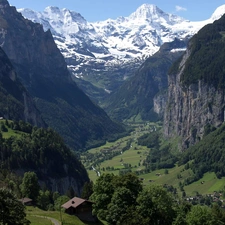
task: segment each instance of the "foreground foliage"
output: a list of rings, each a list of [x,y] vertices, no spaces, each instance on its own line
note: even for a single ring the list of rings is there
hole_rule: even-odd
[[[18,201],[14,194],[9,190],[5,188],[0,188],[0,208],[1,212],[0,217],[0,224],[5,225],[9,225],[13,224],[16,225],[20,225],[29,224],[29,221],[26,219],[25,208],[22,202]]]
[[[192,225],[213,224],[217,225],[225,223],[225,212],[217,205],[212,205],[211,208],[204,205],[203,206],[199,205],[194,206],[178,198],[166,190],[163,186],[155,185],[151,185],[148,187],[143,187],[141,181],[133,174],[127,174],[118,176],[111,174],[103,174],[96,182],[93,189],[94,192],[90,198],[95,202],[93,212],[96,215],[103,220],[107,221],[111,225],[137,225],[135,224],[144,225],[149,225],[147,224],[156,225],[160,224],[163,225]]]

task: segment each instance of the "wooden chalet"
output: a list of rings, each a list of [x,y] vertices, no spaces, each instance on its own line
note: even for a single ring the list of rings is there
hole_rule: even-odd
[[[87,221],[96,221],[97,219],[96,217],[92,215],[92,206],[94,203],[88,200],[82,199],[83,198],[74,197],[64,204],[61,207],[65,209],[65,213],[72,215],[73,215],[77,216],[80,220]]]
[[[29,198],[25,197],[21,199],[18,200],[20,201],[24,204],[22,205],[31,206],[33,205],[33,200]]]

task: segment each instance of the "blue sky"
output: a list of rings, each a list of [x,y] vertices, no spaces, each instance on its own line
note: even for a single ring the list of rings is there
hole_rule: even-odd
[[[42,11],[48,6],[57,6],[60,8],[67,8],[71,10],[75,11],[81,14],[86,20],[90,22],[104,20],[110,18],[115,19],[120,16],[128,16],[144,3],[153,4],[157,6],[165,12],[175,14],[192,21],[196,21],[208,19],[212,14],[216,8],[224,4],[225,4],[225,0],[188,0],[190,1],[182,0],[179,1],[175,0],[116,0],[38,0],[8,0],[10,4],[18,8],[28,8],[32,9],[36,11]]]

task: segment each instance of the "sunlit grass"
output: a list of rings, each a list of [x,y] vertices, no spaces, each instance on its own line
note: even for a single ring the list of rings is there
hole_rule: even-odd
[[[31,223],[31,225],[52,225],[51,221],[49,219],[45,218],[38,217],[36,216],[28,215],[27,218]]]
[[[53,218],[57,220],[61,223],[61,221],[62,221],[64,225],[107,225],[107,223],[103,221],[95,222],[97,223],[89,222],[82,222],[80,219],[73,215],[69,215],[63,212],[60,213],[59,211],[44,211],[36,207],[31,206],[27,206],[26,209],[27,219],[31,221],[31,225],[40,225],[38,224],[48,225],[52,224],[50,220],[47,218]]]

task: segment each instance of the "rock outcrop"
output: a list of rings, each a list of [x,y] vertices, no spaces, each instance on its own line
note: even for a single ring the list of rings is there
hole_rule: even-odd
[[[42,119],[39,111],[38,111],[32,98],[24,87],[18,79],[15,71],[12,65],[4,51],[0,47],[0,96],[1,100],[0,105],[0,114],[3,118],[20,121],[21,120],[28,122],[36,126],[40,126],[45,127],[46,125]]]
[[[176,62],[168,77],[168,100],[164,117],[164,133],[167,138],[178,136],[181,136],[181,149],[183,150],[199,141],[204,135],[206,126],[209,125],[215,127],[219,126],[225,121],[224,114],[225,107],[224,90],[225,85],[224,72],[224,53],[225,45],[223,37],[223,33],[225,30],[225,15],[220,20],[216,21],[212,24],[206,26],[195,35],[190,41],[186,52],[180,60]]]

